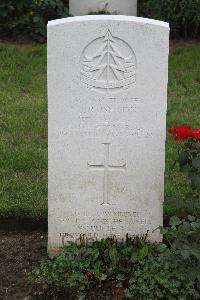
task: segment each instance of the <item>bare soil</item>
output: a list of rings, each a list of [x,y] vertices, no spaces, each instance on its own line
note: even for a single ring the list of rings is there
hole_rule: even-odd
[[[41,260],[47,257],[46,244],[47,246],[47,234],[43,232],[34,231],[30,232],[24,231],[10,231],[0,230],[0,300],[30,300],[34,299],[35,288],[33,284],[29,279],[27,275],[33,268],[38,266]]]
[[[27,222],[27,230],[22,230],[20,223],[13,220],[12,224],[10,223],[9,227],[12,228],[16,225],[16,229],[14,230],[2,229],[2,227],[9,226],[7,222],[0,220],[1,225],[0,228],[0,300],[77,300],[76,296],[71,294],[71,296],[67,290],[59,291],[52,289],[49,287],[36,286],[30,279],[27,274],[35,268],[39,266],[41,261],[47,257],[47,234],[42,227],[40,230],[29,231],[30,226],[36,227],[35,222]],[[110,289],[102,291],[100,287],[99,290],[90,291],[90,294],[86,300],[113,300],[113,295]],[[40,228],[41,223],[38,223]]]

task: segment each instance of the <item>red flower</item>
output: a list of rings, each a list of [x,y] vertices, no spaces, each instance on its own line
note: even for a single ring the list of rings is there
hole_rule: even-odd
[[[174,127],[176,128],[169,128],[168,132],[171,134],[172,134],[176,137],[175,138],[176,141],[186,139],[190,137],[192,137],[198,140],[200,140],[200,128],[194,129],[193,129],[190,127],[183,125],[179,126]]]
[[[119,294],[120,296],[121,290],[121,289],[117,287],[113,288],[113,290],[114,294],[118,296]]]
[[[200,128],[196,129],[193,129],[191,132],[191,137],[196,138],[194,139],[200,140]]]
[[[191,131],[192,131],[191,127],[186,126],[182,125],[181,126],[177,126],[174,128],[170,128],[168,131],[169,133],[174,135],[176,141],[188,138],[189,137],[191,137]]]

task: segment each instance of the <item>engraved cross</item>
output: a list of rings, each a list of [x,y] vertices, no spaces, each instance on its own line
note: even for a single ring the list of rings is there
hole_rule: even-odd
[[[109,171],[115,170],[116,171],[125,171],[126,169],[126,163],[125,163],[122,165],[115,165],[117,166],[111,165],[109,163],[109,151],[110,143],[102,143],[104,146],[104,164],[96,165],[91,164],[87,163],[88,168],[95,171],[96,170],[102,170],[104,171],[103,186],[103,203],[102,201],[101,205],[110,205],[109,200],[108,189],[109,191]]]

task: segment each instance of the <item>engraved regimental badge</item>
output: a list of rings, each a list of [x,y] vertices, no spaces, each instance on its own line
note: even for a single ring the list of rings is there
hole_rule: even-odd
[[[117,37],[112,36],[111,32],[108,30],[105,36],[97,38],[88,44],[83,51],[81,58],[81,80],[88,88],[93,89],[100,92],[116,92],[120,90],[128,89],[132,84],[135,84],[136,80],[136,58],[134,53],[131,47],[123,40]]]

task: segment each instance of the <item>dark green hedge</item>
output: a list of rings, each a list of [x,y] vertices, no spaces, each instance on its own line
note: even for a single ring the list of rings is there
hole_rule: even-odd
[[[45,41],[46,37],[46,25],[49,20],[69,16],[68,7],[68,0],[0,0],[0,36],[5,38],[20,37],[20,38],[27,37],[34,40],[41,41]],[[163,20],[170,23],[171,31],[171,36],[174,37],[197,38],[200,34],[200,0],[138,0],[138,15],[140,16]]]
[[[171,37],[192,38],[196,38],[200,37],[200,0],[138,0],[139,11],[139,15],[150,18],[162,20],[166,21],[170,23],[171,33]]]
[[[0,35],[4,38],[8,37],[15,38],[16,36],[21,39],[26,38],[42,42],[46,40],[46,25],[48,21],[53,19],[65,17],[69,15],[68,10],[68,0],[0,0]]]

